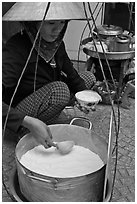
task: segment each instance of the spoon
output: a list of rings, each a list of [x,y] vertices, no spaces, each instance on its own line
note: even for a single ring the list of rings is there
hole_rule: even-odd
[[[63,154],[67,154],[72,151],[72,149],[75,143],[73,142],[75,141],[61,141],[63,142],[59,142],[55,144],[57,149],[57,151],[58,149],[60,153]]]

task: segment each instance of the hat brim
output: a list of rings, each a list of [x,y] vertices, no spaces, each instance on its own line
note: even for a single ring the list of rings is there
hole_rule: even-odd
[[[3,17],[2,20],[5,21],[39,21],[43,20],[44,15],[48,4],[48,2],[16,2]],[[82,2],[50,2],[50,6],[47,14],[45,20],[86,20],[86,19],[83,6],[82,7]]]

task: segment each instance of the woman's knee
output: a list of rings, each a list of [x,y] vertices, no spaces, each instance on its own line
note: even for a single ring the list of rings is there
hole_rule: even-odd
[[[85,86],[86,84],[87,89],[91,89],[94,85],[96,82],[96,78],[92,72],[88,71],[85,71],[80,73],[80,77],[85,81]]]
[[[65,82],[57,81],[55,86],[53,86],[52,93],[52,94],[55,98],[56,99],[56,103],[68,104],[67,103],[69,102],[70,98],[70,91],[67,85],[68,84],[63,83]]]

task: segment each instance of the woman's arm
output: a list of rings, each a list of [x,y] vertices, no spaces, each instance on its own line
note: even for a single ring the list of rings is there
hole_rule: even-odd
[[[11,107],[9,113],[8,113],[10,101],[12,97],[18,80],[21,74],[23,68],[26,61],[27,56],[26,41],[24,42],[21,35],[18,34],[12,38],[7,42],[7,44],[3,50],[2,57],[3,57],[2,62],[3,65],[2,70],[2,94],[3,98],[2,109],[2,123],[4,128],[5,126],[5,120],[7,117],[7,112],[8,114],[8,119],[6,122],[6,128],[7,128],[15,132],[19,132],[18,131],[21,126],[28,128],[38,143],[39,143],[45,146],[46,148],[50,146],[54,145],[52,141],[52,136],[49,129],[47,125],[38,119],[28,116]]]
[[[24,114],[23,114],[11,107],[10,112],[9,110],[8,118],[6,126],[7,128],[15,132],[18,132],[19,128],[20,127],[25,116]],[[9,107],[6,103],[2,102],[2,124],[4,129],[5,122],[7,115]]]
[[[76,69],[74,68],[72,63],[68,56],[67,52],[66,52],[64,43],[62,43],[60,47],[60,50],[62,54],[61,58],[63,61],[62,70],[67,76],[67,83],[69,86],[71,92],[75,93],[79,91],[81,91],[87,89],[85,85],[85,84],[84,80],[80,77]]]
[[[39,119],[28,116],[25,116],[22,122],[22,125],[27,128],[29,129],[33,136],[39,144],[41,144],[46,148],[53,146],[57,146],[52,142],[52,135],[50,129],[45,123],[40,120]]]
[[[25,115],[21,113],[13,108],[11,108],[9,113],[7,122],[6,127],[11,130],[17,132],[21,126],[25,126],[24,127],[29,129],[29,130],[32,134],[32,135],[36,140],[38,144],[42,144],[45,148],[47,148],[51,146],[55,146],[55,145],[52,141],[52,135],[49,128],[45,123],[38,119],[28,116]],[[5,121],[7,114],[9,106],[3,102],[2,105],[2,122],[4,128],[5,122]]]

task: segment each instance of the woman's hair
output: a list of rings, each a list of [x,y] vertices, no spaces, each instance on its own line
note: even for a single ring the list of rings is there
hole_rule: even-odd
[[[26,26],[34,29],[37,29],[37,24],[41,22],[42,21],[21,21],[23,22],[19,22],[24,26],[22,27],[26,28]],[[70,20],[65,20],[66,25]]]
[[[39,21],[24,21],[20,22],[21,24],[21,26],[22,24],[25,30],[26,28],[27,27],[35,28],[36,30],[36,26],[38,22],[41,22]]]

